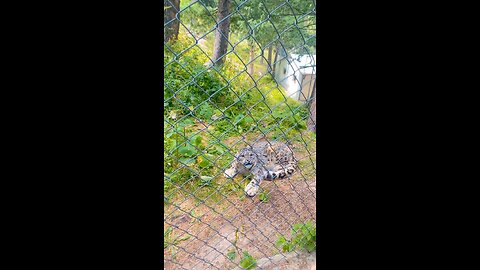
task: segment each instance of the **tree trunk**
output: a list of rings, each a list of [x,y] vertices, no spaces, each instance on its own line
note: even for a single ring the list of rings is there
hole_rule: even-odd
[[[249,61],[250,63],[247,69],[247,71],[252,77],[254,74],[254,60],[253,62],[255,51],[254,42],[252,41],[250,41],[249,44],[250,49],[249,54]]]
[[[275,50],[275,52],[274,61],[272,65],[273,67],[273,76],[274,80],[276,76],[275,77],[275,73],[276,67],[275,69],[277,62],[276,64],[278,55],[278,48],[279,50],[278,45]]]
[[[270,66],[272,63],[271,64],[272,54],[272,47],[274,46],[270,46],[268,49],[267,62]]]
[[[219,66],[223,65],[228,46],[228,39],[230,27],[230,17],[226,18],[229,14],[229,10],[230,0],[218,0],[218,15],[217,17],[218,27],[216,31],[215,38],[212,60],[214,61],[213,65]]]
[[[176,17],[177,13],[180,9],[180,0],[164,0],[164,8],[166,8],[164,11],[164,42],[167,42],[171,40],[174,41],[178,39],[179,27],[179,21]]]
[[[309,117],[307,121],[307,129],[313,132],[316,132],[316,79],[315,79],[313,88],[313,92],[310,99],[311,99],[310,104],[309,113]]]

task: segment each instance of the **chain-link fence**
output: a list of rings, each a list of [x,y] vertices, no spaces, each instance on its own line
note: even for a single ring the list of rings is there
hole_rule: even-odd
[[[293,263],[292,254],[298,259],[316,249],[316,136],[315,132],[316,98],[316,61],[315,50],[316,6],[315,1],[292,0],[288,1],[268,0],[164,0],[164,157],[164,269],[285,269]],[[252,176],[225,177],[225,172],[238,157],[235,153],[246,147],[256,147],[256,143],[265,142],[270,145],[277,141],[284,142],[284,147],[294,154],[297,172],[282,179],[260,182],[260,188],[253,197],[246,195],[245,188]],[[308,269],[307,263],[297,262],[297,269]]]

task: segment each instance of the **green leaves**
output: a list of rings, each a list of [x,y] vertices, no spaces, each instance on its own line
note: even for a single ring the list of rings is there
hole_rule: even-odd
[[[197,154],[197,150],[192,146],[190,145],[186,145],[188,146],[184,146],[180,147],[178,151],[181,157],[178,158],[178,161],[185,165],[190,166],[196,163],[196,159],[192,157]]]
[[[240,113],[240,114],[237,115],[234,120],[234,124],[240,124],[241,120],[242,121],[245,116],[244,115]]]
[[[240,262],[239,265],[243,268],[247,270],[253,269],[257,264],[255,259],[246,251],[243,252],[243,257]]]
[[[170,236],[173,229],[174,228],[170,227],[165,231],[164,232],[164,249],[168,247],[171,243],[169,240],[170,240]]]
[[[316,230],[315,226],[312,221],[308,221],[303,224],[297,224],[293,225],[293,228],[291,232],[292,236],[290,241],[286,239],[283,235],[279,235],[279,237],[275,244],[280,248],[281,248],[283,252],[290,252],[294,250],[294,249],[298,247],[307,251],[308,252],[313,252],[316,248]]]
[[[231,250],[231,251],[227,253],[227,257],[231,260],[233,260],[231,261],[235,260],[237,254],[236,254],[235,250]]]
[[[239,12],[231,17],[231,27],[232,33],[242,37],[247,36],[255,39],[264,48],[279,38],[277,32],[281,32],[281,37],[282,45],[289,49],[299,47],[299,44],[304,44],[309,37],[315,34],[316,23],[314,9],[314,2],[310,1],[296,0],[290,0],[288,5],[281,5],[278,0],[252,0],[241,3],[238,7],[234,2],[232,8],[238,8]],[[251,28],[255,29],[251,34]],[[295,11],[293,13],[292,7]]]
[[[268,202],[270,197],[268,193],[267,192],[263,192],[259,194],[259,197],[260,201],[265,202],[265,203]]]
[[[197,135],[193,137],[191,141],[193,144],[194,145],[198,147],[196,148],[200,147],[200,146],[202,142],[202,137],[201,135]]]
[[[197,153],[197,150],[193,147],[191,145],[187,145],[179,148],[179,153],[184,156],[187,157],[191,157]]]
[[[201,181],[199,185],[203,187],[204,186],[212,186],[212,181],[213,177],[207,176],[200,176]]]
[[[208,154],[205,154],[198,157],[197,160],[199,167],[204,168],[208,168],[212,166],[211,162],[209,161],[212,160],[214,157],[212,155]]]
[[[190,235],[179,237],[180,236],[175,237],[172,232],[173,232],[173,228],[169,227],[168,229],[164,231],[164,249],[168,249],[172,253],[172,257],[175,258],[178,247],[177,247],[180,242],[190,239]]]
[[[294,237],[293,236],[293,240],[309,252],[311,252],[315,250],[316,246],[316,229],[314,225],[311,221],[309,221],[304,224],[297,224],[293,227],[296,233]]]
[[[219,145],[214,145],[207,149],[208,153],[213,154],[223,154],[225,151],[223,147]],[[228,152],[228,147],[227,150]]]
[[[278,240],[276,241],[275,245],[282,249],[282,252],[289,252],[293,250],[293,246],[284,236],[280,235]]]
[[[164,176],[164,193],[165,193],[172,188],[173,184],[172,185],[171,178],[168,176]]]
[[[191,158],[188,158],[182,157],[178,159],[179,162],[187,166],[193,166],[191,165],[195,164],[195,159]]]

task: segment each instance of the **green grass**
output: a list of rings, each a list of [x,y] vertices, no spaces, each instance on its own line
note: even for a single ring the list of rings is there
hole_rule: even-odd
[[[164,249],[166,249],[170,251],[172,255],[172,258],[175,259],[176,253],[178,249],[177,246],[180,242],[188,240],[191,236],[178,237],[180,236],[175,237],[172,232],[173,232],[173,229],[174,228],[170,227],[166,230],[164,230]]]

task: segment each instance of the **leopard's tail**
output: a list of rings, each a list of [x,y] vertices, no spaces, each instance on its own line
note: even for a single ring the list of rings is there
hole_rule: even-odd
[[[296,171],[296,167],[297,167],[295,162],[291,162],[283,166],[278,166],[281,167],[276,170],[272,171],[268,171],[268,174],[267,179],[269,179],[273,180],[279,178],[279,179],[283,179],[294,174]]]

